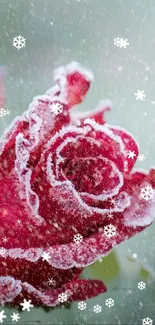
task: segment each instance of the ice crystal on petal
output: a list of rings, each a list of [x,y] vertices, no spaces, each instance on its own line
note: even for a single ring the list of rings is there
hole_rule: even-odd
[[[67,294],[66,293],[62,293],[58,295],[58,301],[62,303],[66,302],[68,298]]]
[[[116,235],[116,227],[111,224],[110,224],[104,227],[104,234],[109,238],[110,238]]]
[[[153,190],[151,186],[145,186],[145,187],[141,189],[141,191],[140,198],[141,198],[147,201],[153,199],[154,197],[154,188]]]
[[[78,244],[82,242],[83,238],[83,236],[79,234],[75,234],[74,237],[73,241]]]

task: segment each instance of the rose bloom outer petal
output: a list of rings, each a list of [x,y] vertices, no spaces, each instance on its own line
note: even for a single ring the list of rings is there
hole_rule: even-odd
[[[139,150],[139,148],[135,140],[132,135],[127,132],[124,130],[118,127],[111,127],[110,125],[110,129],[114,132],[113,133],[119,136],[122,140],[124,144],[126,153],[126,159],[127,165],[125,171],[127,173],[129,173],[132,169],[136,162],[138,156]],[[132,158],[128,158],[127,155],[127,154],[129,151],[133,151],[135,154],[135,155],[132,160]]]

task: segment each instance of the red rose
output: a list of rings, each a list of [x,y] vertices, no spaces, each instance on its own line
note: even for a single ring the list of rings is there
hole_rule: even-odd
[[[77,64],[73,63],[65,68],[60,69],[55,73],[56,86],[51,89],[43,96],[36,97],[25,114],[21,117],[16,118],[1,140],[0,177],[0,207],[1,214],[0,261],[0,303],[20,304],[24,298],[31,299],[33,304],[53,306],[63,301],[82,300],[92,297],[107,290],[101,281],[79,279],[83,267],[93,263],[102,256],[106,255],[114,246],[139,232],[152,223],[155,204],[154,193],[155,183],[154,168],[148,174],[136,171],[131,172],[138,155],[138,148],[134,139],[125,131],[119,128],[108,126],[103,119],[103,113],[110,108],[102,105],[88,116],[76,117],[70,114],[69,109],[76,104],[81,102],[90,86],[91,74],[80,68]],[[142,195],[146,189],[150,191],[150,196]],[[127,153],[134,150],[133,160]]]

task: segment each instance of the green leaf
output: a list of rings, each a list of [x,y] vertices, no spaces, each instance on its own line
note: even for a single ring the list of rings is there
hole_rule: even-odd
[[[146,269],[144,269],[146,268],[142,266],[140,269],[139,273],[140,277],[140,279],[145,280],[150,280],[148,279],[152,278],[152,276],[151,272],[150,272]]]
[[[92,265],[86,268],[83,273],[83,278],[86,277],[93,277],[96,279],[102,280],[105,282],[109,282],[115,278],[116,277],[117,277],[120,271],[120,267],[119,263],[117,259],[116,253],[113,251],[108,255],[106,256],[101,259],[103,261],[98,261]]]

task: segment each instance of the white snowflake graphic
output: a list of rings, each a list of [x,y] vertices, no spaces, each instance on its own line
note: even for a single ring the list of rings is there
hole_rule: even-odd
[[[102,311],[102,307],[101,306],[97,304],[98,305],[96,305],[93,307],[93,311],[96,313],[100,313]]]
[[[146,186],[143,188],[141,190],[140,198],[142,198],[147,201],[153,199],[154,195],[154,189],[152,189],[152,187],[148,185],[149,186]]]
[[[58,102],[54,103],[53,102],[50,106],[51,112],[55,114],[56,115],[57,115],[63,111],[63,105],[62,105]]]
[[[24,47],[25,47],[25,42],[27,40],[20,35],[18,37],[17,35],[14,39],[13,37],[13,46],[17,48],[18,50]]]
[[[135,94],[136,98],[136,100],[140,100],[143,101],[146,96],[144,90],[139,90],[139,88]]]
[[[138,161],[143,161],[145,158],[146,157],[142,154],[139,154],[138,157]]]
[[[134,151],[129,150],[128,154],[127,152],[127,156],[130,160],[130,158],[133,159],[136,155]]]
[[[135,260],[137,258],[137,254],[135,253],[133,253],[132,256]]]
[[[152,106],[155,106],[155,101],[151,101]]]
[[[142,320],[142,325],[152,325],[153,324],[153,320],[148,317],[143,319]]]
[[[58,295],[58,301],[62,303],[66,302],[68,297],[66,293],[62,293]]]
[[[82,311],[86,309],[87,304],[83,301],[82,301],[78,303],[78,308]]]
[[[44,252],[41,256],[43,261],[47,261],[48,263],[48,261],[51,257],[49,252]]]
[[[111,224],[110,224],[106,226],[104,226],[104,234],[109,238],[110,238],[116,235],[116,227]]]
[[[108,220],[109,219],[113,219],[113,215],[110,211],[107,215]]]
[[[14,314],[9,317],[11,317],[13,322],[18,322],[18,321],[20,318],[19,313],[12,313]]]
[[[8,242],[8,238],[6,236],[2,238],[2,240],[5,244],[6,243]]]
[[[108,298],[107,300],[106,298],[105,304],[108,308],[109,306],[109,308],[114,306],[114,300],[112,298]]]
[[[129,44],[128,39],[125,39],[117,37],[117,38],[114,39],[114,45],[120,48],[122,48],[126,49]]]
[[[47,284],[48,282],[48,285],[56,286],[56,282],[53,278],[49,278]]]
[[[7,317],[5,314],[4,310],[3,309],[0,313],[0,323],[3,323],[4,319],[8,318]]]
[[[5,115],[9,116],[11,113],[11,111],[7,109],[1,108],[0,109],[0,117],[7,116]]]
[[[118,66],[117,69],[118,72],[122,72],[123,70],[123,66]]]
[[[74,237],[73,241],[77,244],[81,243],[83,240],[83,236],[78,233],[79,234],[74,235]]]
[[[138,289],[142,290],[145,289],[146,285],[143,281],[137,283],[139,284],[137,285]]]
[[[150,70],[150,67],[148,65],[145,70],[148,71]]]
[[[31,305],[31,300],[29,300],[23,299],[25,300],[21,303],[20,304],[22,307],[22,311],[27,310],[29,312],[30,312],[30,308],[33,308],[34,307],[32,303]]]

